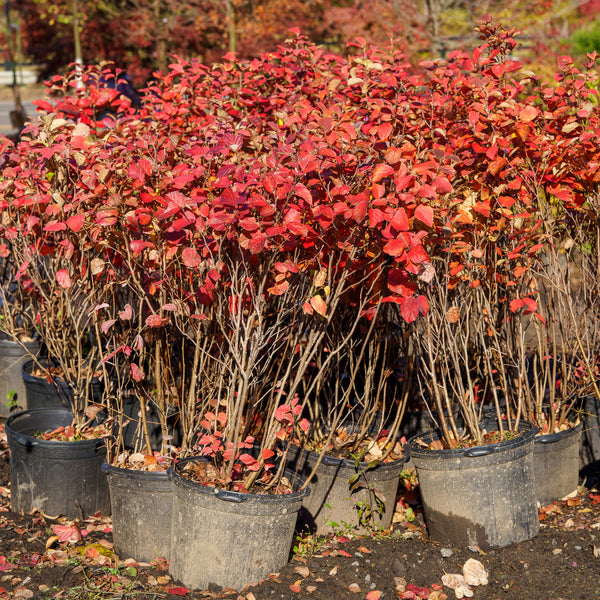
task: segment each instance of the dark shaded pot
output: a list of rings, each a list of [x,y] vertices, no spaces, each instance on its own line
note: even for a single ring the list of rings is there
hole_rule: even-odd
[[[27,403],[25,385],[22,376],[22,368],[24,364],[39,352],[40,346],[39,341],[24,342],[23,345],[15,341],[4,339],[0,337],[0,416],[5,417],[9,415],[11,411],[11,406],[18,406],[20,410],[28,408]],[[8,404],[10,400],[10,407]]]
[[[519,430],[520,436],[503,442],[463,449],[431,450],[416,443],[419,439],[427,445],[440,438],[438,434],[417,435],[410,440],[408,446],[411,458],[416,468],[428,531],[433,540],[460,546],[500,547],[530,539],[539,533],[539,521],[535,493],[533,451],[537,427],[527,422],[521,422]]]
[[[311,493],[303,502],[303,509],[301,513],[301,526],[320,535],[348,526],[362,533],[368,533],[374,529],[386,529],[390,527],[395,509],[397,488],[399,484],[399,478],[405,464],[405,458],[385,463],[381,463],[371,469],[367,469],[368,464],[364,462],[359,463],[358,468],[354,461],[325,455],[317,465],[320,454],[291,445],[287,464],[288,468],[307,478],[315,470],[309,482]],[[360,522],[360,507],[369,506],[374,518],[370,525]],[[357,473],[361,473],[357,486],[351,489],[350,480]],[[384,504],[381,510],[374,493]]]
[[[168,559],[170,554],[172,497],[172,483],[170,475],[166,472],[153,472],[124,469],[103,463],[102,468],[107,478],[110,491],[114,548],[121,559],[132,558],[139,562],[148,562],[160,557]]]
[[[34,409],[60,407],[69,408],[73,405],[74,397],[73,391],[69,384],[58,376],[49,382],[45,377],[39,377],[32,374],[35,368],[35,361],[29,360],[22,365],[22,377],[26,393],[28,409]],[[102,393],[103,387],[100,379],[94,378],[90,385],[90,398],[92,402],[100,402],[102,399]],[[48,359],[39,359],[40,364],[45,367],[48,363]]]
[[[535,436],[534,448],[534,469],[536,498],[542,508],[566,496],[577,489],[579,481],[579,458],[580,438],[584,423],[581,422],[575,426],[560,432]]]
[[[195,589],[208,589],[211,584],[240,590],[249,584],[258,582],[270,573],[277,572],[287,563],[298,513],[304,497],[310,493],[308,488],[288,494],[248,494],[226,491],[196,483],[185,478],[180,474],[180,470],[187,462],[205,459],[193,457],[181,460],[172,469],[173,485],[173,508],[169,572],[174,579],[187,587]],[[294,490],[300,490],[303,480],[287,470],[286,475],[294,485]]]
[[[104,440],[98,439],[75,441],[58,441],[42,440],[33,436],[37,432],[50,431],[58,427],[69,425],[74,417],[69,410],[62,408],[49,408],[20,412],[8,418],[5,425],[10,453],[11,508],[14,512],[26,514],[35,509],[39,510],[50,516],[62,515],[71,519],[83,519],[98,512],[104,515],[110,514],[110,501],[108,485],[101,467],[106,455]]]

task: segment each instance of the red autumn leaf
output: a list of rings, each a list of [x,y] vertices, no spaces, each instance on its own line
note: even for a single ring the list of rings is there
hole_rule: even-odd
[[[263,460],[267,460],[273,457],[275,454],[272,450],[267,448],[268,449],[263,449],[262,454],[262,456]]]
[[[289,282],[286,280],[280,283],[277,283],[268,289],[267,291],[273,295],[278,296],[276,295],[281,295],[285,293],[289,287]]]
[[[66,289],[70,288],[72,284],[68,270],[62,269],[57,272],[56,277],[57,282],[62,288]]]
[[[132,318],[133,314],[133,310],[130,304],[128,304],[130,303],[126,304],[122,311],[118,311],[118,315],[121,320],[129,320]]]
[[[538,303],[534,300],[530,298],[523,298],[523,302],[526,308],[524,315],[525,314],[530,314],[538,310]]]
[[[408,217],[404,208],[398,208],[395,212],[390,222],[390,226],[394,228],[397,232],[404,232],[409,230],[409,224]]]
[[[414,322],[418,318],[419,314],[419,302],[417,298],[413,297],[407,297],[409,298],[404,298],[400,301],[401,313],[402,318],[408,323]]]
[[[169,322],[169,318],[162,318],[156,314],[152,314],[147,317],[145,322],[148,326],[152,328],[156,328],[161,327]]]
[[[59,541],[63,542],[73,542],[80,541],[82,538],[79,529],[74,525],[55,525],[52,529],[53,533],[58,537]]]
[[[114,225],[117,221],[118,211],[115,209],[108,208],[110,209],[100,209],[97,214],[96,219],[97,224],[105,227]]]
[[[417,596],[423,600],[428,600],[430,593],[428,587],[422,587],[412,584],[408,584],[406,587],[408,591],[411,591]]]
[[[433,209],[429,206],[423,205],[419,205],[415,210],[414,216],[422,222],[429,227],[433,227],[433,222],[434,214]]]
[[[394,168],[388,164],[378,164],[374,169],[372,177],[372,182],[375,183],[379,182],[381,180],[394,174]]]
[[[239,460],[251,471],[258,471],[260,468],[260,464],[255,458],[248,454],[244,453],[239,456]]]
[[[366,594],[366,600],[378,600],[382,597],[382,592],[378,590],[373,590]]]
[[[281,405],[276,409],[274,417],[278,422],[286,422],[291,423],[293,420],[291,416],[291,407],[286,404]]]
[[[47,222],[49,223],[43,227],[43,230],[49,232],[55,232],[62,231],[67,229],[67,225],[64,222],[56,220],[52,220],[54,221]]]
[[[202,259],[194,248],[185,248],[182,253],[182,259],[185,265],[189,268],[195,268],[202,264]]]
[[[510,302],[510,309],[513,313],[516,312],[522,308],[524,303],[522,299],[515,299]]]
[[[387,254],[394,257],[401,255],[405,251],[406,247],[406,242],[402,239],[392,239],[385,244],[383,251]]]
[[[403,296],[412,296],[416,289],[416,283],[408,278],[405,272],[400,269],[393,269],[388,272],[388,277],[387,284],[390,291]]]
[[[290,584],[289,587],[290,590],[295,593],[299,593],[301,592],[301,588],[300,585],[296,584]]]
[[[185,596],[188,594],[188,590],[184,587],[180,587],[170,588],[167,590],[168,594],[172,595],[181,596]]]
[[[133,363],[131,363],[130,368],[130,373],[133,379],[138,382],[142,381],[144,378],[144,373],[137,364]]]
[[[443,194],[450,193],[454,190],[450,182],[446,178],[442,177],[437,177],[432,181],[432,185],[435,190],[439,193]]]
[[[112,326],[117,321],[114,319],[104,321],[101,325],[101,330],[104,334],[108,333],[108,332]]]
[[[66,220],[67,226],[74,232],[79,232],[81,229],[85,220],[85,214],[78,214],[70,217]]]

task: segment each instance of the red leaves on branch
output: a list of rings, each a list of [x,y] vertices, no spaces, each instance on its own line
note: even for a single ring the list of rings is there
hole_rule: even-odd
[[[110,266],[131,260],[146,274],[164,269],[168,282],[147,281],[148,295],[156,300],[155,313],[172,298],[158,300],[160,289],[209,307],[218,298],[230,298],[229,311],[235,316],[246,307],[246,291],[231,291],[231,279],[219,263],[218,256],[244,256],[251,283],[269,268],[265,297],[278,302],[302,288],[298,303],[307,318],[330,319],[333,309],[328,290],[312,289],[312,270],[323,264],[337,265],[328,288],[345,278],[348,292],[341,296],[340,306],[357,306],[360,293],[363,313],[370,316],[382,300],[399,306],[401,318],[409,323],[427,313],[426,287],[462,279],[477,286],[493,280],[520,282],[528,278],[529,260],[542,242],[540,193],[566,215],[581,208],[587,195],[596,193],[600,179],[600,153],[593,132],[600,128],[600,116],[588,72],[580,72],[567,60],[561,61],[558,88],[518,73],[519,64],[509,58],[514,39],[500,28],[487,24],[482,31],[496,41],[469,52],[456,51],[444,62],[429,61],[413,67],[400,52],[367,47],[361,60],[326,54],[302,38],[248,63],[232,56],[210,70],[197,63],[174,59],[168,73],[156,80],[151,99],[135,118],[116,118],[110,128],[94,119],[98,107],[118,102],[115,91],[91,85],[76,96],[62,95],[56,103],[57,118],[31,127],[43,128],[47,141],[42,144],[36,135],[11,150],[3,167],[2,196],[19,226],[38,235],[40,253],[78,253],[77,243],[88,249],[102,243],[104,267],[93,271],[97,277],[110,277]],[[432,257],[449,257],[448,280],[433,280]],[[512,299],[510,310],[536,312],[534,299]],[[144,320],[149,329],[166,325],[170,319],[153,313]],[[86,67],[83,80],[99,80],[100,73]],[[59,285],[69,287],[68,273],[56,274]],[[76,147],[77,154],[64,161],[65,153]],[[53,105],[41,101],[40,106],[49,112]]]

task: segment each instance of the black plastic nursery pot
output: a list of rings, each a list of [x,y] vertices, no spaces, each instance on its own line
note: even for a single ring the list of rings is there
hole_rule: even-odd
[[[584,423],[580,423],[566,430],[554,433],[535,436],[534,449],[534,470],[536,499],[542,507],[562,498],[577,490],[579,481],[579,458],[580,438]]]
[[[168,559],[170,555],[172,498],[172,482],[169,472],[153,472],[124,469],[103,463],[102,468],[107,477],[110,493],[114,549],[121,559],[132,558],[139,562],[148,562],[160,557]]]
[[[299,473],[306,478],[316,469],[309,482],[312,494],[304,499],[300,527],[307,528],[312,532],[321,535],[340,529],[349,527],[358,532],[369,533],[373,527],[377,529],[386,529],[390,527],[395,509],[397,489],[400,475],[404,467],[406,458],[379,464],[374,468],[367,470],[368,463],[360,462],[358,467],[353,460],[339,458],[325,454],[318,465],[319,453],[291,446],[288,458],[288,468]],[[367,504],[373,513],[373,520],[367,524],[360,522],[360,508]],[[362,473],[357,485],[351,490],[350,480],[356,473]],[[383,503],[382,511],[375,499],[374,491]]]
[[[67,382],[57,376],[53,381],[49,381],[44,377],[38,377],[33,374],[35,367],[35,361],[29,360],[22,365],[22,378],[26,393],[27,403],[27,408],[31,410],[44,408],[69,407],[72,405],[74,397],[73,391]],[[93,401],[100,401],[102,397],[102,384],[99,379],[93,378],[90,384],[90,396]],[[47,359],[39,359],[39,363],[43,366],[47,366]]]
[[[98,512],[105,515],[110,514],[110,501],[108,485],[101,467],[106,455],[104,440],[98,439],[65,442],[39,439],[33,436],[36,432],[49,431],[72,423],[73,414],[63,407],[23,411],[8,418],[5,426],[10,454],[11,508],[14,512],[26,514],[35,509],[39,510],[50,516],[62,515],[68,518],[84,518]]]
[[[5,417],[9,415],[11,411],[8,405],[9,400],[17,405],[22,409],[28,408],[26,398],[26,394],[25,385],[22,376],[22,368],[24,364],[30,360],[31,355],[35,355],[39,352],[40,346],[39,341],[24,342],[22,344],[12,340],[0,338],[0,416]]]
[[[538,429],[530,423],[521,422],[518,437],[498,443],[462,449],[431,450],[416,443],[418,438],[428,446],[435,439],[440,439],[437,434],[417,435],[409,441],[408,448],[417,473],[427,528],[431,539],[460,546],[500,547],[530,539],[536,536],[539,531],[539,522],[535,490],[533,453],[534,449],[534,439]]]
[[[300,491],[303,480],[287,470],[285,474],[293,484],[294,492],[287,494],[246,494],[222,490],[194,482],[183,477],[179,472],[188,461],[205,460],[196,456],[180,460],[171,470],[173,481],[173,504],[169,572],[174,579],[186,587],[194,589],[207,589],[211,584],[240,590],[248,584],[256,583],[271,573],[278,572],[287,562],[293,538],[298,512],[301,507],[303,498],[311,492],[308,487]]]

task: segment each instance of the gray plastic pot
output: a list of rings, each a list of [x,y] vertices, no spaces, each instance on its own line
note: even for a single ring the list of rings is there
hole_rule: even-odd
[[[101,469],[106,453],[105,440],[97,439],[74,441],[61,441],[41,440],[32,435],[37,432],[49,431],[71,423],[74,415],[63,407],[23,411],[8,418],[5,426],[10,453],[11,507],[14,512],[26,514],[35,509],[39,510],[50,516],[62,515],[71,519],[78,518],[83,519],[98,512],[104,515],[110,514],[110,502],[109,491],[105,476]]]
[[[409,440],[408,446],[411,458],[416,468],[428,532],[433,540],[460,546],[500,547],[530,539],[539,533],[539,522],[535,492],[533,455],[534,439],[538,429],[530,423],[522,422],[519,429],[520,435],[513,439],[498,443],[462,449],[430,450],[415,443],[419,439],[428,445],[440,436],[436,434],[419,435]]]
[[[0,416],[5,417],[9,415],[11,410],[7,405],[9,400],[8,396],[12,393],[11,401],[13,401],[22,409],[28,408],[27,403],[25,386],[22,377],[21,369],[24,364],[39,352],[40,346],[39,341],[24,342],[23,345],[15,341],[0,338]]]
[[[579,447],[583,423],[560,432],[535,436],[534,445],[534,470],[536,499],[542,507],[554,502],[577,490],[579,479]]]
[[[360,462],[357,470],[355,461],[324,455],[318,465],[319,453],[291,446],[288,458],[288,468],[299,473],[306,478],[317,468],[309,482],[312,494],[304,499],[300,525],[319,535],[323,535],[347,526],[352,527],[357,533],[370,533],[373,527],[365,527],[360,522],[359,508],[367,504],[372,511],[374,518],[371,524],[378,529],[386,529],[390,527],[395,509],[397,488],[399,484],[399,478],[405,464],[405,458],[387,463],[381,463],[372,469],[367,470],[368,463]],[[362,473],[357,486],[351,490],[349,480],[358,473]],[[374,491],[383,502],[383,511],[380,511],[374,496]]]
[[[190,461],[205,460],[197,457],[182,459],[171,470],[173,481],[173,505],[169,572],[174,579],[189,588],[206,590],[211,584],[240,590],[249,584],[257,583],[270,573],[277,572],[287,563],[298,513],[304,497],[311,493],[308,488],[287,494],[245,494],[227,491],[190,481],[180,474],[180,469]],[[293,482],[295,491],[301,487],[303,480],[287,470],[285,475]]]
[[[166,472],[153,472],[124,469],[103,463],[102,468],[107,477],[110,493],[113,530],[113,539],[115,551],[121,559],[132,558],[139,562],[148,562],[160,557],[168,559],[170,554],[172,497],[172,484],[170,475]]]

